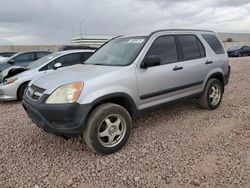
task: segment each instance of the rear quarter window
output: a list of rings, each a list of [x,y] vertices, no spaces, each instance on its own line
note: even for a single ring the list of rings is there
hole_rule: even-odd
[[[202,36],[208,44],[216,54],[223,54],[225,53],[224,49],[219,40],[215,35],[211,34],[202,34]]]
[[[50,52],[37,52],[37,59],[39,59],[45,56],[50,54]]]

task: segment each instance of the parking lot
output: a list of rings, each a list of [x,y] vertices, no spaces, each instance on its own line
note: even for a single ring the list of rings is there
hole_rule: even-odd
[[[208,111],[200,109],[194,100],[173,106],[167,109],[154,112],[135,120],[135,127],[128,144],[117,153],[107,156],[97,155],[88,150],[86,145],[81,142],[81,138],[66,140],[44,132],[35,126],[27,116],[20,102],[0,103],[0,187],[84,187],[88,186],[93,187],[188,187],[196,186],[205,187],[250,187],[250,61],[249,57],[230,59],[232,70],[229,84],[226,88],[222,104],[219,108],[213,111]]]

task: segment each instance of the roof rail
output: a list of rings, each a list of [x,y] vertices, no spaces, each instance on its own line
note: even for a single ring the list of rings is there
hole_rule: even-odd
[[[159,32],[170,31],[192,31],[205,32],[209,32],[216,33],[214,31],[206,30],[202,30],[188,29],[160,29],[162,30],[157,30],[150,33],[150,36],[154,34]]]

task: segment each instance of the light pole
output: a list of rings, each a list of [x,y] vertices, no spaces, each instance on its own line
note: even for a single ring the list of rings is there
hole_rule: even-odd
[[[82,23],[84,22],[83,18],[80,22],[80,28],[81,42],[82,46],[83,45],[83,41],[82,32]]]

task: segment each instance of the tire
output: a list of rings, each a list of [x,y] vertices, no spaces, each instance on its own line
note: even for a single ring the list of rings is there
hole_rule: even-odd
[[[17,98],[18,100],[22,100],[24,93],[24,92],[28,85],[28,82],[24,83],[18,88],[17,94]]]
[[[126,109],[119,105],[111,103],[104,103],[94,109],[90,114],[88,118],[86,126],[83,133],[84,140],[89,148],[96,153],[107,155],[118,151],[121,147],[125,145],[129,138],[130,134],[132,130],[132,121],[130,115]]]
[[[203,109],[212,110],[216,109],[220,104],[223,96],[223,93],[224,89],[222,83],[217,79],[213,79],[215,78],[211,79],[207,82],[207,83],[204,91],[202,95],[199,99],[199,103],[200,105]],[[218,100],[215,100],[216,99]]]

